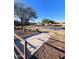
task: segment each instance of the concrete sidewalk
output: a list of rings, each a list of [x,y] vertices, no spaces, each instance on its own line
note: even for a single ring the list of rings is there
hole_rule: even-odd
[[[26,41],[29,42],[31,45],[27,44],[27,49],[31,52],[31,55],[33,55],[43,45],[43,43],[45,43],[51,37],[51,35],[49,35],[49,33],[41,33],[42,34],[35,35],[29,38],[25,39]],[[33,48],[32,46],[34,46]],[[31,46],[32,45],[32,46]],[[35,48],[34,48],[35,47]]]

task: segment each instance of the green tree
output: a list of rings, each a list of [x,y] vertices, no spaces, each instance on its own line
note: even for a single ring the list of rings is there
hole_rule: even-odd
[[[42,22],[42,24],[48,23],[49,21],[49,19],[43,19]]]
[[[53,20],[47,19],[43,19],[42,22],[42,24],[46,24],[47,22],[47,24],[51,23],[52,24],[56,22]]]
[[[56,22],[52,20],[51,20],[50,20],[47,22],[52,24]]]

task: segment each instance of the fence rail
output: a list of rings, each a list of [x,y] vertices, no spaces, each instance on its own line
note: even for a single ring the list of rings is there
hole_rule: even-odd
[[[23,59],[27,59],[27,51],[26,53],[27,49],[26,46],[27,48],[27,42],[22,38],[16,34],[13,35],[18,39],[18,40],[23,41],[24,48],[23,52],[24,50],[24,53],[21,51],[19,47],[15,44],[14,45],[14,46],[20,54],[21,55]],[[16,59],[18,56],[16,57],[15,55]],[[16,39],[15,40],[16,42]]]

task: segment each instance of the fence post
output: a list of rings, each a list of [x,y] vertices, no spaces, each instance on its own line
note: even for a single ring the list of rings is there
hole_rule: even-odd
[[[28,59],[27,56],[27,41],[25,41],[24,48],[24,59]]]

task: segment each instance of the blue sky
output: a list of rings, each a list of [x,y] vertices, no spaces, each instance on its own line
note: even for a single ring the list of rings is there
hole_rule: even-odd
[[[65,0],[15,0],[15,2],[21,2],[29,6],[30,6],[35,10],[38,17],[36,20],[35,18],[36,22],[38,22],[45,18],[57,21],[64,21],[65,19]]]

